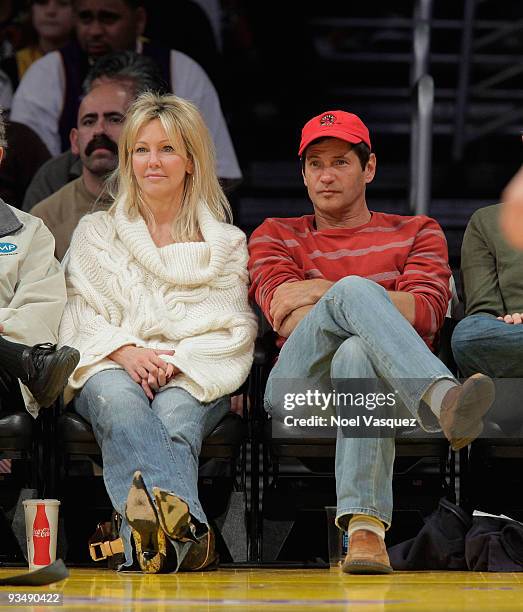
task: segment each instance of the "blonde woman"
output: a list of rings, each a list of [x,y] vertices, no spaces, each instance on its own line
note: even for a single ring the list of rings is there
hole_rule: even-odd
[[[229,411],[229,396],[246,379],[251,365],[256,323],[247,301],[246,241],[243,233],[228,222],[230,208],[216,177],[212,139],[196,107],[182,98],[145,93],[129,109],[120,139],[115,202],[110,210],[85,216],[74,233],[67,264],[68,303],[60,328],[60,340],[77,348],[83,354],[66,391],[66,402],[75,395],[74,409],[90,423],[102,450],[105,483],[115,509],[125,518],[120,534],[125,545],[126,567],[132,563],[130,531],[134,540],[138,561],[143,571],[151,573],[216,566],[215,542],[197,495],[198,457],[203,439]]]

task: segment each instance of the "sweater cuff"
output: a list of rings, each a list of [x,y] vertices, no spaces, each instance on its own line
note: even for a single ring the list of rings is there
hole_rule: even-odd
[[[201,402],[211,402],[221,397],[232,393],[238,389],[246,378],[249,372],[249,366],[252,360],[245,358],[245,368],[241,368],[241,357],[233,358],[221,358],[217,356],[214,360],[208,359],[201,361],[194,355],[190,355],[182,349],[177,348],[174,355],[160,355],[163,360],[171,363],[182,371],[174,379],[175,385],[183,388]]]
[[[102,331],[90,339],[88,344],[78,347],[81,353],[81,357],[78,365],[69,380],[69,385],[74,389],[81,388],[89,376],[89,371],[97,364],[108,357],[111,353],[125,345],[135,345],[139,346],[143,344],[140,340],[124,333],[120,332],[117,328],[113,328],[111,334],[107,336],[107,330]],[[121,367],[115,362],[115,367]]]
[[[424,338],[437,332],[437,322],[434,315],[431,312],[426,300],[426,298],[419,294],[413,293],[415,304],[415,317],[413,326],[420,336]],[[432,321],[433,315],[434,317],[434,321]]]

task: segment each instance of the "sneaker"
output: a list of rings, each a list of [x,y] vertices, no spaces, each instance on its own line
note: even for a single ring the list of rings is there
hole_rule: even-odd
[[[133,481],[127,498],[125,514],[130,527],[135,546],[137,559],[142,572],[149,574],[166,573],[176,569],[176,555],[174,549],[169,541],[160,525],[155,507],[148,493],[140,471],[135,471]]]
[[[22,357],[23,366],[26,372],[26,378],[22,381],[28,388],[39,405],[46,408],[52,405],[66,386],[69,377],[76,367],[80,359],[80,353],[75,349],[65,345],[56,351],[56,345],[49,344],[39,344],[24,350]]]
[[[474,374],[461,385],[451,388],[444,397],[442,402],[439,419],[443,432],[451,444],[452,449],[456,451],[466,446],[479,436],[483,430],[483,417],[487,412],[494,400],[495,394],[494,382],[488,377],[482,374]]]
[[[383,538],[373,532],[363,529],[358,529],[352,533],[352,535],[349,540],[348,551],[345,559],[342,564],[342,571],[351,574],[387,574],[393,572]]]

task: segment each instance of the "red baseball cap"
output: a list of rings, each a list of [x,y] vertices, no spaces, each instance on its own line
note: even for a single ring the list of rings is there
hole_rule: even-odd
[[[336,110],[323,113],[313,118],[306,123],[302,130],[301,140],[298,154],[301,156],[306,147],[313,141],[319,138],[328,137],[338,138],[350,143],[355,144],[363,142],[371,148],[369,130],[357,115],[340,110]]]

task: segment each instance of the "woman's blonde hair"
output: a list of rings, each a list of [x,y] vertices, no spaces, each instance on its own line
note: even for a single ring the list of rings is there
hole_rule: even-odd
[[[145,202],[133,171],[132,162],[133,149],[140,129],[152,120],[158,119],[176,150],[182,145],[188,158],[193,164],[193,174],[186,174],[180,211],[175,220],[171,231],[174,241],[197,241],[200,233],[197,218],[197,205],[201,201],[218,221],[230,222],[232,218],[231,208],[216,176],[214,144],[202,117],[195,105],[179,97],[172,95],[161,95],[151,92],[147,92],[140,95],[128,110],[119,141],[119,163],[108,184],[108,190],[114,199],[113,209],[121,202],[131,218],[140,214],[149,222],[154,223],[151,212]]]

